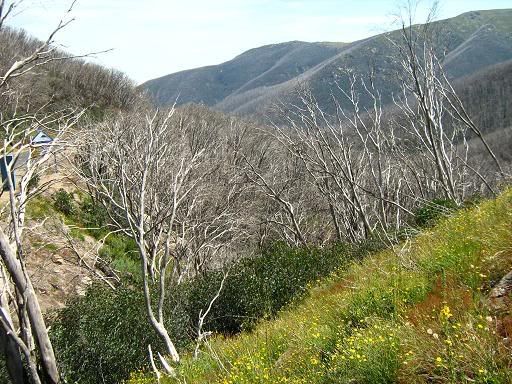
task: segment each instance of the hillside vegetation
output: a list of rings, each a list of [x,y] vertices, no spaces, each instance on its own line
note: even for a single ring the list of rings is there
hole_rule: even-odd
[[[374,69],[385,102],[390,104],[392,92],[396,94],[400,86],[395,74],[400,71],[396,59],[396,51],[391,41],[399,40],[400,30],[349,43],[317,43],[291,42],[261,47],[248,51],[225,63],[176,73],[147,81],[141,87],[147,90],[158,105],[171,105],[178,97],[178,103],[203,103],[216,109],[231,113],[261,116],[271,112],[270,107],[277,101],[296,103],[298,98],[295,92],[299,84],[305,84],[312,89],[315,97],[328,113],[335,107],[329,106],[332,92],[341,99],[336,83],[346,86],[348,72],[365,73]],[[468,76],[489,66],[512,59],[512,9],[468,12],[453,18],[432,23],[440,54],[444,56],[444,65],[451,80]],[[371,105],[371,99],[361,99],[362,107]],[[417,31],[424,26],[418,25]]]
[[[19,2],[0,2],[0,129],[2,133],[5,173],[0,214],[0,383],[22,384],[153,382],[222,383],[409,383],[510,382],[510,302],[498,288],[512,279],[499,280],[512,268],[512,189],[495,200],[475,204],[497,195],[510,180],[512,162],[507,145],[511,137],[508,110],[508,63],[492,65],[509,56],[510,11],[473,12],[448,21],[404,26],[403,30],[350,44],[292,42],[252,50],[220,68],[184,73],[207,98],[215,99],[219,79],[225,88],[214,106],[244,113],[261,101],[271,103],[274,90],[282,102],[273,106],[281,120],[261,124],[195,104],[157,108],[122,73],[96,66],[60,51],[53,37],[68,24],[61,22],[43,43],[3,24]],[[456,92],[464,88],[471,103],[466,105]],[[52,138],[42,143],[33,139],[43,132]],[[476,72],[469,83],[459,76]],[[506,101],[481,103],[487,97]],[[305,81],[296,90],[297,79]],[[368,68],[368,57],[376,61]]]
[[[46,111],[55,111],[67,108],[88,108],[88,114],[97,117],[103,116],[106,111],[114,111],[130,109],[139,98],[140,92],[136,90],[135,83],[120,71],[103,67],[80,58],[62,59],[71,56],[67,53],[53,47],[44,58],[35,61],[37,70],[33,70],[13,79],[11,87],[18,90],[17,99],[18,109],[26,109],[35,110],[44,107]],[[5,27],[0,30],[0,73],[6,73],[14,61],[27,57],[44,43],[23,31]],[[12,94],[6,93],[0,93],[0,101],[4,115],[13,104]]]
[[[512,267],[512,190],[507,190],[498,198],[459,212],[409,241],[369,257],[311,288],[310,297],[282,313],[277,320],[262,322],[255,331],[231,339],[215,336],[196,361],[189,355],[179,367],[178,380],[169,379],[164,382],[211,383],[475,383],[510,383],[512,379],[510,347],[510,307],[504,314],[488,300],[489,291]],[[150,375],[134,372],[129,384],[154,382]]]
[[[509,95],[512,94],[512,59],[503,63],[497,64],[480,71],[470,76],[460,79],[454,84],[457,89],[459,95],[464,102],[474,121],[487,132],[507,128],[512,126],[512,112],[509,106]]]

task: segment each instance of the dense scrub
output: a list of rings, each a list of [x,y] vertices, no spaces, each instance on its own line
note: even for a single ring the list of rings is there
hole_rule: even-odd
[[[129,373],[139,368],[149,368],[147,345],[158,348],[161,343],[146,319],[143,295],[138,287],[140,283],[136,276],[114,290],[104,286],[98,285],[91,288],[85,296],[71,300],[66,308],[60,311],[52,327],[51,334],[63,375],[69,382],[92,383],[102,382],[115,383],[127,378]],[[252,328],[261,319],[273,318],[283,307],[304,295],[312,284],[343,267],[355,255],[361,255],[354,247],[342,246],[308,249],[293,248],[280,243],[263,250],[260,255],[240,261],[231,266],[231,270],[220,297],[214,304],[203,329],[227,335]],[[168,292],[172,296],[166,308],[167,326],[178,347],[182,348],[194,344],[199,310],[204,310],[218,289],[222,276],[220,272],[210,271],[198,278],[178,286],[174,292]],[[115,245],[110,244],[106,248],[114,253],[111,248],[117,249]],[[122,251],[115,253],[120,259]]]
[[[277,243],[264,249],[257,257],[241,260],[230,267],[230,272],[225,283],[225,288],[220,297],[214,304],[205,324],[205,328],[218,333],[231,334],[252,328],[255,323],[264,318],[272,318],[286,305],[302,296],[310,285],[318,279],[324,277],[342,267],[351,257],[351,252],[348,246],[334,246],[323,248],[294,248],[281,243]],[[222,277],[222,272],[212,271],[188,283],[186,288],[189,299],[188,306],[192,321],[197,319],[199,315],[199,310],[204,309],[214,295],[220,284]]]
[[[131,371],[147,363],[147,345],[151,343],[155,347],[159,345],[158,338],[145,319],[144,300],[140,291],[127,287],[120,287],[115,291],[102,286],[97,286],[89,290],[85,297],[76,298],[69,303],[66,309],[60,312],[56,321],[52,324],[51,333],[52,340],[60,366],[62,377],[69,382],[90,383],[117,383]]]
[[[503,314],[493,313],[486,304],[489,290],[512,266],[512,237],[510,233],[512,222],[512,190],[496,199],[472,208],[459,211],[454,217],[441,221],[434,229],[425,231],[415,239],[354,264],[348,270],[328,279],[312,290],[311,297],[299,306],[282,313],[277,320],[262,323],[254,331],[229,340],[217,336],[210,342],[214,355],[205,350],[198,360],[187,357],[179,367],[179,380],[194,383],[338,383],[355,380],[359,383],[470,383],[508,383],[512,380],[510,368],[512,363],[509,346],[503,342]],[[152,374],[134,374],[130,383],[153,383]]]

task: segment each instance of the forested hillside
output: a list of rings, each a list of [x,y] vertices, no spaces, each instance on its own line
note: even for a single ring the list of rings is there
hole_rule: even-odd
[[[18,106],[25,108],[29,105],[31,109],[37,109],[51,102],[51,109],[56,110],[61,108],[74,107],[88,108],[90,113],[103,115],[107,110],[128,109],[133,105],[139,94],[135,87],[135,83],[123,73],[114,69],[108,69],[79,58],[64,59],[71,55],[53,47],[33,63],[37,66],[32,70],[12,80],[13,84],[18,90]],[[0,73],[6,73],[13,64],[13,60],[21,60],[31,56],[43,43],[23,31],[4,27],[0,31],[0,46],[2,51],[0,57]],[[2,103],[4,107],[9,106],[9,102],[5,100],[6,95],[2,93]]]
[[[200,102],[222,111],[244,115],[256,115],[260,117],[271,112],[272,103],[285,100],[291,103],[297,103],[296,90],[301,83],[312,89],[315,97],[330,112],[334,111],[329,105],[331,91],[342,101],[342,95],[336,88],[336,82],[346,88],[348,81],[347,72],[366,73],[374,70],[378,87],[386,104],[391,103],[391,94],[399,92],[400,83],[396,81],[396,75],[399,71],[398,58],[393,42],[399,40],[400,30],[346,44],[304,43],[294,42],[260,48],[249,51],[223,64],[176,73],[146,82],[141,87],[147,90],[158,105],[171,105],[178,97],[178,103]],[[437,40],[436,45],[443,60],[446,72],[452,80],[473,74],[485,68],[512,59],[512,39],[511,34],[512,10],[495,10],[470,12],[451,19],[443,20],[432,24]],[[283,51],[287,52],[298,45],[300,56],[292,55],[281,56],[274,53]],[[368,106],[371,100],[363,98],[360,106]],[[304,64],[305,57],[310,57],[308,65]],[[417,31],[423,29],[419,24]]]
[[[487,131],[499,130],[500,129],[512,127],[512,114],[509,103],[512,92],[512,61],[510,60],[505,62],[488,67],[470,76],[460,79],[454,83],[458,93],[477,124]]]
[[[445,21],[410,26],[405,15],[403,30],[349,44],[292,42],[255,49],[220,67],[188,72],[166,79],[176,86],[191,81],[184,101],[204,99],[243,113],[271,102],[275,119],[262,123],[193,103],[155,107],[125,74],[97,66],[59,50],[54,37],[67,29],[62,21],[43,42],[4,25],[19,2],[0,1],[0,123],[3,183],[0,205],[0,383],[23,384],[154,382],[228,383],[324,382],[510,383],[510,310],[509,299],[511,193],[505,188],[512,174],[509,76],[510,10],[473,12]],[[297,74],[304,82],[296,88]]]
[[[171,105],[179,94],[178,104],[185,104],[190,102],[201,103],[212,106],[222,102],[227,97],[241,94],[262,87],[267,87],[290,80],[339,53],[343,49],[344,43],[310,43],[296,41],[287,43],[275,44],[253,49],[243,53],[230,61],[219,65],[190,70],[149,81],[141,87],[149,91],[153,99],[160,105]]]

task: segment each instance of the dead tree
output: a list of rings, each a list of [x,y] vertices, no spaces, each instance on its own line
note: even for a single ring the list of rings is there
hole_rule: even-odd
[[[239,230],[242,222],[240,212],[243,206],[244,186],[233,173],[227,158],[232,155],[227,149],[226,134],[222,131],[225,121],[214,124],[214,116],[201,116],[202,111],[179,110],[155,111],[142,106],[129,113],[120,113],[84,132],[76,159],[77,170],[106,208],[110,218],[110,225],[136,241],[140,258],[142,285],[149,322],[164,342],[166,349],[158,354],[163,368],[172,374],[172,369],[163,354],[168,355],[174,363],[180,362],[180,356],[165,326],[165,310],[169,293],[177,285],[208,268],[220,267],[229,256],[229,247],[241,236]]]
[[[329,211],[338,241],[355,241],[368,236],[373,232],[377,225],[386,230],[393,214],[399,222],[399,210],[410,213],[396,197],[396,186],[400,184],[393,173],[396,165],[389,153],[389,143],[393,138],[393,132],[384,132],[380,123],[381,115],[380,96],[371,83],[368,87],[361,78],[351,75],[347,90],[338,85],[339,89],[349,102],[349,108],[343,108],[339,100],[332,96],[336,112],[335,116],[327,115],[308,89],[300,89],[299,94],[300,104],[293,106],[287,117],[287,125],[283,127],[274,124],[274,136],[291,155],[300,159],[313,184],[329,206]],[[363,91],[374,98],[373,109],[360,110],[359,103],[360,91],[356,89],[356,83],[360,80]]]
[[[30,378],[33,382],[59,382],[55,358],[35,293],[25,266],[25,258],[23,243],[26,209],[31,198],[39,194],[47,187],[49,183],[43,183],[35,188],[31,188],[31,179],[46,174],[49,167],[53,169],[55,155],[67,146],[65,139],[67,132],[77,123],[84,111],[70,110],[47,114],[43,111],[38,111],[33,114],[15,114],[8,117],[0,116],[0,125],[3,135],[2,158],[3,166],[6,172],[3,187],[8,196],[9,205],[2,207],[3,214],[7,216],[7,226],[0,228],[0,254],[2,258],[2,266],[14,286],[15,294],[11,299],[12,305],[8,306],[6,300],[2,304],[4,319],[2,324],[9,335],[18,333],[9,323],[8,314],[14,311],[18,316],[22,336],[15,340],[19,348],[23,351],[26,364],[31,368]],[[53,137],[52,143],[44,146],[32,142],[33,138],[42,128]],[[46,378],[42,379],[34,368],[39,365],[41,359]],[[15,173],[23,174],[19,183],[15,182]],[[10,286],[7,282],[3,287],[6,295]]]
[[[49,112],[49,104],[35,110],[17,108],[22,93],[18,89],[19,80],[27,76],[37,67],[41,67],[53,61],[68,59],[70,57],[57,54],[53,43],[55,35],[70,22],[62,20],[45,41],[39,43],[27,56],[15,58],[0,75],[0,92],[3,100],[7,102],[0,112],[0,130],[3,138],[2,149],[2,164],[5,170],[3,190],[8,196],[8,204],[1,209],[5,225],[0,227],[0,279],[1,283],[0,304],[0,344],[5,353],[9,375],[14,383],[30,382],[35,383],[58,383],[60,380],[55,357],[41,309],[27,270],[23,242],[25,226],[25,212],[31,197],[41,192],[46,185],[41,185],[35,189],[30,189],[30,182],[34,176],[43,173],[49,162],[56,152],[64,148],[66,133],[77,123],[84,110],[64,110]],[[0,33],[3,28],[7,17],[13,13],[19,2],[8,2],[0,0]],[[32,143],[32,139],[41,128],[54,137],[53,141],[42,149],[40,145]],[[23,175],[19,183],[14,181],[15,168]]]
[[[473,132],[480,139],[499,172],[503,175],[502,169],[496,157],[481,132],[472,121],[445,74],[442,63],[438,56],[434,35],[435,31],[433,21],[436,11],[435,2],[425,24],[414,27],[411,6],[405,10],[406,14],[401,16],[401,32],[399,41],[390,40],[396,49],[401,70],[400,78],[402,89],[400,95],[394,95],[394,100],[404,119],[400,124],[403,134],[408,137],[415,148],[416,154],[409,151],[403,158],[408,157],[408,162],[413,162],[412,157],[429,159],[421,165],[433,165],[421,171],[427,176],[429,188],[437,195],[441,194],[459,204],[463,201],[469,189],[474,187],[477,180],[493,193],[492,187],[485,176],[479,172],[475,165],[471,165],[468,153],[467,136],[468,131]],[[419,168],[419,163],[410,168]]]
[[[201,182],[183,204],[183,208],[177,218],[177,251],[182,253],[181,259],[192,261],[192,265],[186,265],[187,272],[182,274],[183,278],[192,278],[212,268],[219,268],[242,252],[242,245],[249,236],[248,229],[248,218],[252,204],[248,195],[250,187],[244,180],[243,176],[237,170],[237,165],[240,161],[239,147],[244,139],[243,132],[248,130],[239,120],[221,115],[201,106],[189,106],[176,112],[188,135],[187,140],[191,152],[203,147],[206,152],[208,167]]]
[[[129,116],[117,116],[115,120],[104,122],[84,136],[80,156],[84,163],[78,165],[83,177],[96,191],[105,202],[112,223],[137,242],[140,259],[141,272],[147,315],[151,325],[163,341],[166,348],[164,352],[170,356],[175,363],[179,362],[179,355],[164,324],[164,305],[166,300],[168,276],[179,269],[180,264],[173,251],[176,246],[176,237],[175,228],[178,212],[183,202],[200,181],[191,176],[203,154],[202,149],[193,154],[187,151],[180,136],[184,134],[173,119],[174,108],[167,113],[152,112],[136,112]],[[163,356],[159,354],[164,367],[169,366]]]
[[[304,178],[306,174],[301,164],[296,158],[281,150],[279,146],[265,130],[259,129],[255,134],[252,147],[247,149],[242,155],[243,162],[240,166],[240,172],[245,175],[247,181],[253,185],[256,195],[262,205],[260,224],[266,226],[271,226],[276,232],[280,238],[290,244],[307,246],[307,235],[303,227],[305,216],[305,195],[307,184]]]

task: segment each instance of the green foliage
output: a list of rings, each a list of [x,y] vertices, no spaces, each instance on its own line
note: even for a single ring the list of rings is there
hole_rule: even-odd
[[[27,216],[32,219],[43,219],[48,216],[55,215],[55,211],[53,205],[45,198],[41,196],[37,196],[29,201],[27,205]]]
[[[67,216],[72,216],[75,212],[75,206],[73,196],[73,194],[67,192],[62,188],[53,194],[53,198],[54,202],[53,203],[55,209],[60,212]]]
[[[68,382],[77,382],[85,384],[108,383],[118,383],[127,378],[130,372],[148,364],[147,347],[150,343],[155,350],[161,350],[162,345],[157,335],[147,321],[143,296],[139,287],[121,286],[114,291],[105,286],[95,286],[90,288],[85,296],[77,298],[70,302],[67,307],[60,311],[51,328],[51,337],[63,377]],[[174,317],[168,316],[170,323],[167,324],[174,341],[182,347],[188,340],[186,331],[183,327],[183,314],[174,310]]]
[[[72,227],[69,232],[70,236],[77,240],[84,241],[85,239],[85,237],[83,232],[81,229]]]
[[[206,329],[227,334],[233,334],[245,329],[251,329],[258,320],[275,316],[281,309],[294,300],[304,295],[311,283],[329,274],[344,265],[349,258],[348,246],[335,246],[327,248],[294,248],[281,243],[277,243],[264,249],[258,257],[242,260],[231,267],[231,272],[225,283],[225,288],[218,299],[214,304],[205,325]],[[207,305],[218,289],[223,275],[219,272],[214,271],[207,273],[188,284],[187,291],[189,312],[192,319],[197,319],[199,310]]]
[[[405,382],[426,383],[435,378],[435,383],[512,383],[511,357],[496,326],[501,321],[499,313],[490,313],[485,304],[490,283],[509,271],[512,266],[512,237],[510,233],[512,222],[512,189],[493,201],[485,202],[470,210],[461,210],[451,217],[438,223],[436,227],[420,234],[412,240],[354,263],[347,269],[324,281],[311,291],[311,296],[297,306],[281,312],[275,320],[262,322],[250,333],[245,332],[229,339],[218,337],[209,340],[222,364],[206,353],[196,361],[185,357],[179,367],[178,380],[167,379],[163,382],[212,383],[385,383]],[[152,383],[151,375],[133,374],[130,383]]]
[[[60,312],[57,320],[52,326],[51,336],[61,368],[62,375],[68,382],[92,383],[105,382],[119,382],[133,369],[142,365],[146,362],[144,354],[148,342],[154,343],[158,342],[145,321],[143,312],[144,304],[142,297],[135,290],[125,289],[119,289],[115,292],[101,287],[94,287],[88,291],[85,297],[76,299]]]
[[[82,222],[86,228],[101,228],[106,224],[107,220],[107,214],[105,209],[102,205],[95,203],[90,197],[86,197],[80,205],[80,218]]]
[[[445,216],[458,208],[457,204],[453,200],[439,199],[435,199],[431,201],[426,203],[415,212],[415,223],[418,227],[423,228],[427,227],[432,226],[441,218]]]
[[[66,215],[66,221],[75,225],[71,228],[70,233],[72,237],[83,241],[86,233],[98,239],[107,235],[106,225],[108,221],[108,216],[106,210],[102,205],[95,202],[88,196],[84,196],[79,204],[75,202],[73,193],[69,193],[60,188],[53,196],[54,203],[53,205],[56,210]],[[140,276],[140,270],[136,243],[129,237],[119,234],[112,234],[107,236],[104,244],[99,251],[99,255],[107,262],[111,263],[112,267],[119,271],[127,273],[134,277]]]
[[[46,243],[43,245],[44,249],[45,249],[53,253],[54,252],[58,251],[60,248],[59,246],[53,243]]]
[[[99,254],[105,261],[110,262],[113,267],[119,271],[128,273],[134,277],[140,276],[140,271],[137,245],[134,240],[126,236],[118,234],[112,234],[107,237],[103,246],[99,251]]]

